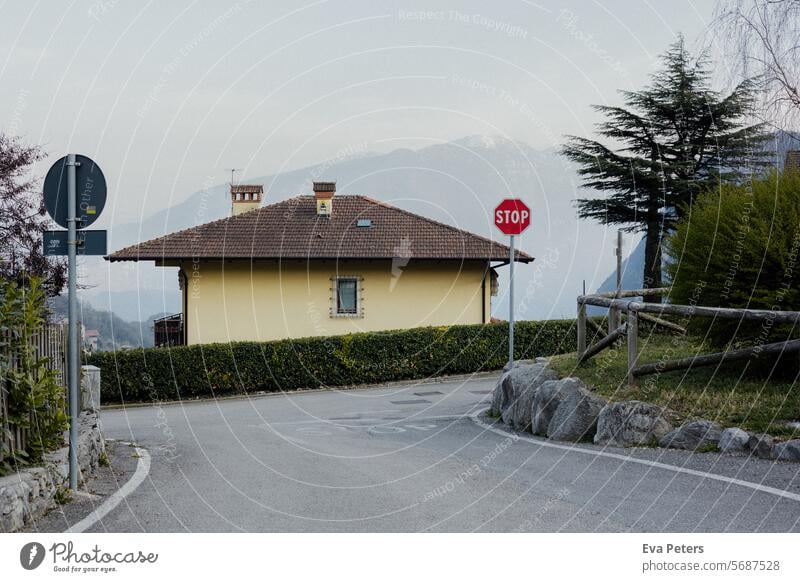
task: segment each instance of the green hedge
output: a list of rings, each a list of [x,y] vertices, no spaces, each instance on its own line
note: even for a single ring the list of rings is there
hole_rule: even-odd
[[[507,359],[507,323],[497,324],[419,328],[407,330],[266,342],[243,342],[102,352],[91,355],[87,363],[100,367],[102,382],[102,402],[143,402],[186,399],[216,395],[282,391],[304,388],[366,384],[460,373],[469,373],[502,368]],[[575,351],[575,321],[518,322],[515,334],[515,357],[521,359]]]

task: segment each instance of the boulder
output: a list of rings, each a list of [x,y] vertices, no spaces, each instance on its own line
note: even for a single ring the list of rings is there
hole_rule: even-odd
[[[771,436],[767,434],[755,434],[750,436],[747,447],[748,451],[757,457],[767,459],[773,459],[774,450],[774,442]]]
[[[547,434],[548,438],[556,440],[575,442],[586,440],[592,440],[596,432],[597,422],[600,412],[607,402],[589,391],[582,383],[577,389],[566,394],[558,406],[548,427]]]
[[[566,378],[561,380],[550,380],[543,383],[538,389],[532,401],[531,408],[531,432],[537,435],[546,436],[549,425],[559,405],[566,395],[579,389],[583,384],[577,378]]]
[[[510,401],[505,397],[513,393],[509,378],[512,370],[508,370],[507,364],[502,374],[498,380],[492,395],[492,401],[490,410],[490,414],[497,416],[501,416],[502,412],[506,409]],[[514,361],[514,369],[525,366],[531,365],[531,360]]]
[[[800,439],[795,439],[776,444],[774,448],[774,454],[776,459],[781,461],[800,462]]]
[[[739,428],[726,428],[721,434],[718,447],[721,452],[731,454],[743,454],[748,452],[748,444],[750,437],[749,433]]]
[[[594,439],[595,444],[622,447],[652,445],[673,429],[670,423],[664,419],[664,408],[652,404],[634,400],[607,404],[601,411],[598,418],[597,429]]]
[[[541,385],[546,381],[558,378],[557,372],[538,364],[516,367],[508,373],[508,377],[504,382],[502,387],[504,394],[505,407],[501,415],[504,422],[518,430],[524,431],[529,430],[531,421],[531,405],[536,392]]]
[[[685,424],[671,431],[659,440],[659,446],[664,447],[691,450],[693,451],[710,445],[716,448],[719,444],[722,432],[721,426],[716,423],[706,420],[697,420]]]
[[[508,372],[504,372],[500,377],[497,382],[492,395],[492,402],[490,408],[490,415],[495,416],[500,416],[502,412],[505,402],[503,384],[506,380],[508,376]]]
[[[531,426],[531,419],[532,403],[538,390],[546,381],[558,380],[558,374],[554,371],[546,367],[542,366],[536,374],[530,378],[530,382],[523,384],[518,390],[515,382],[515,391],[516,397],[513,407],[513,425],[515,429],[522,431],[529,431]]]

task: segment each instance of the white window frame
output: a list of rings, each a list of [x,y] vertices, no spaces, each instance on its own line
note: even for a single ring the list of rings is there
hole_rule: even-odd
[[[331,278],[331,303],[330,314],[331,318],[360,318],[364,316],[363,301],[363,278],[357,275],[338,275]],[[356,307],[354,313],[340,313],[338,310],[338,287],[339,281],[356,281]]]

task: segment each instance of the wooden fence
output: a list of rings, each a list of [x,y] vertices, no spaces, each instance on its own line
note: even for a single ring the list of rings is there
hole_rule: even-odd
[[[800,339],[771,343],[740,349],[644,364],[638,362],[638,325],[640,320],[647,321],[654,325],[685,333],[685,328],[663,319],[658,315],[672,315],[684,317],[705,317],[734,320],[800,324],[800,312],[725,308],[640,302],[628,298],[662,295],[669,291],[665,288],[657,288],[604,293],[578,296],[577,340],[578,362],[584,362],[624,337],[627,341],[628,358],[627,377],[630,386],[637,387],[639,376],[694,367],[719,364],[723,361],[733,361],[747,359],[759,354],[774,355],[800,350]],[[585,314],[587,305],[609,308],[609,330],[607,334]],[[594,344],[587,346],[587,324],[593,326],[601,339]],[[626,321],[622,323],[622,312],[626,313]]]
[[[47,367],[56,371],[57,375],[57,382],[66,388],[66,357],[67,335],[66,325],[46,325],[40,332],[32,337],[31,342],[36,357],[47,359]],[[2,424],[0,428],[0,463],[4,457],[4,451],[23,451],[27,449],[28,443],[28,430],[10,423],[8,419],[8,396],[4,378],[0,378],[0,420]],[[9,344],[9,330],[1,330],[0,335],[0,357],[13,368],[19,365],[19,360],[10,353]]]

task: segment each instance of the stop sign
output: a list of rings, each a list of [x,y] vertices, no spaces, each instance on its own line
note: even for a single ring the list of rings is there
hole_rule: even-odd
[[[520,235],[530,224],[531,212],[527,205],[520,199],[504,199],[495,209],[494,216],[496,225],[505,235]]]

